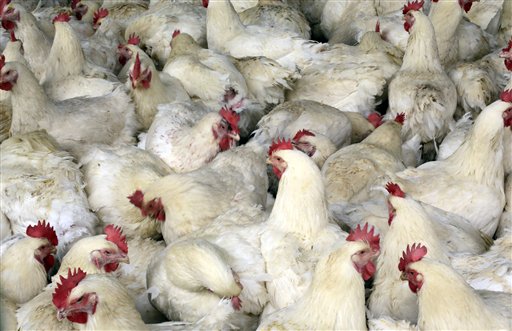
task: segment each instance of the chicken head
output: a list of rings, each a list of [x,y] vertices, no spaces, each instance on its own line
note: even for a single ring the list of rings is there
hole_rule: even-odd
[[[283,139],[281,140],[278,138],[270,147],[268,152],[269,156],[267,160],[267,163],[272,165],[274,174],[280,179],[287,167],[287,163],[279,154],[279,150],[293,150],[293,146],[291,140],[287,140]]]
[[[0,88],[1,90],[10,91],[16,83],[18,78],[18,72],[7,63],[6,65],[5,61],[5,57],[4,55],[0,55]]]
[[[95,314],[98,298],[95,292],[83,293],[79,290],[75,290],[81,281],[86,277],[86,273],[79,268],[72,272],[69,268],[67,278],[60,276],[60,284],[58,284],[53,294],[52,301],[57,309],[57,317],[60,321],[66,318],[71,322],[83,324],[87,323],[89,314]]]
[[[418,11],[423,7],[424,1],[422,0],[421,1],[417,1],[409,2],[405,5],[404,4],[403,12],[402,10],[404,17],[404,28],[408,33],[414,24],[415,18],[413,12]]]
[[[374,234],[374,227],[369,230],[367,222],[362,229],[360,225],[357,225],[356,229],[350,232],[350,233],[346,240],[349,241],[362,241],[368,244],[368,246],[355,252],[351,258],[355,268],[362,276],[365,281],[371,278],[375,272],[376,268],[373,262],[373,258],[379,254],[380,248],[380,236]]]
[[[55,262],[55,258],[52,254],[56,253],[56,247],[58,244],[58,239],[54,228],[50,226],[51,225],[44,220],[39,222],[34,226],[28,226],[26,232],[27,236],[34,238],[40,238],[44,240],[38,244],[38,248],[35,250],[34,255],[35,259],[45,267],[47,273],[53,266]]]
[[[241,116],[231,109],[224,107],[218,112],[222,119],[216,123],[212,129],[213,133],[215,139],[219,139],[219,146],[222,152],[235,146],[240,139],[239,133],[240,133],[238,125]]]
[[[412,268],[409,265],[414,262],[420,261],[427,253],[427,248],[419,244],[414,243],[412,246],[408,245],[401,258],[399,264],[398,269],[402,272],[401,276],[401,280],[407,280],[409,284],[409,287],[413,293],[417,293],[421,288],[423,284],[423,275]]]
[[[91,252],[91,260],[99,270],[104,269],[108,273],[117,270],[119,263],[129,263],[128,252],[128,247],[126,239],[122,232],[120,227],[110,224],[105,227],[106,241],[114,244],[107,247],[102,247]]]

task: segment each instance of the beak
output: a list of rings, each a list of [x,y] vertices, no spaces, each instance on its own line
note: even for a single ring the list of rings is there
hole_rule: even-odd
[[[57,319],[60,321],[65,320],[67,316],[67,312],[64,310],[58,310],[57,315]]]
[[[400,276],[400,280],[405,281],[407,280],[407,277],[405,273],[403,271]]]
[[[53,246],[51,246],[50,251],[51,254],[55,254],[57,252],[57,248]]]
[[[236,141],[239,141],[240,139],[240,138],[239,134],[233,133],[229,133],[228,136],[232,139]]]
[[[270,158],[267,158],[266,160],[266,164],[272,165],[272,162]]]
[[[130,262],[129,258],[127,254],[123,254],[118,257],[121,257],[117,260],[120,262],[124,262],[123,263],[129,264]]]

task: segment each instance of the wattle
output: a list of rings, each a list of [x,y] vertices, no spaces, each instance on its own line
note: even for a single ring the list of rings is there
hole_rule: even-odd
[[[74,313],[69,313],[71,314],[67,315],[67,319],[72,322],[82,324],[86,324],[88,319],[88,313],[84,312],[76,312]]]
[[[5,91],[9,91],[13,88],[13,84],[9,82],[3,82],[5,83],[0,83],[0,89]]]

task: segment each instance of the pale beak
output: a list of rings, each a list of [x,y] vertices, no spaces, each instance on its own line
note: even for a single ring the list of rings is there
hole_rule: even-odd
[[[404,281],[408,280],[406,274],[402,272],[400,276],[400,280]]]
[[[236,141],[239,141],[240,139],[240,138],[239,134],[237,134],[229,133],[228,136],[232,139]]]
[[[266,164],[272,165],[272,162],[270,158],[267,158],[266,160]]]
[[[118,260],[119,262],[123,262],[124,263],[129,264],[130,262],[128,255],[121,255],[119,259]]]
[[[51,246],[50,251],[51,254],[55,254],[57,252],[57,248],[53,246]]]
[[[57,319],[60,321],[65,320],[67,316],[67,312],[64,310],[58,310],[57,315]]]

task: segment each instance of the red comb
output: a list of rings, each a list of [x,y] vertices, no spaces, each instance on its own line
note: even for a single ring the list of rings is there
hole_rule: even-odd
[[[69,14],[66,12],[61,12],[53,18],[52,23],[57,22],[69,22],[70,18]]]
[[[405,197],[405,194],[397,183],[388,182],[385,187],[386,189],[391,195],[403,198]]]
[[[309,130],[303,129],[299,131],[295,134],[295,135],[292,140],[295,141],[297,141],[304,136],[317,136]]]
[[[238,123],[240,119],[240,115],[233,110],[223,107],[219,112],[220,115],[230,124],[232,131],[238,134],[239,132]]]
[[[380,33],[380,20],[377,20],[375,28],[375,32]]]
[[[362,230],[360,224],[357,225],[356,229],[351,231],[349,235],[346,239],[348,241],[363,241],[369,244],[373,252],[374,251],[378,251],[380,248],[380,234],[375,235],[374,232],[375,228],[372,226],[370,231],[368,228],[368,223],[365,223],[364,228],[363,226]]]
[[[93,15],[93,24],[96,25],[97,25],[98,21],[102,18],[104,18],[108,16],[109,12],[106,8],[100,8],[96,10]]]
[[[15,42],[19,40],[17,39],[16,39],[15,35],[14,30],[10,30],[10,40],[11,42]]]
[[[394,120],[396,122],[402,125],[404,124],[405,118],[405,113],[401,113],[397,114]]]
[[[140,39],[135,33],[131,33],[129,37],[127,43],[133,45],[139,45],[140,41]]]
[[[58,309],[62,309],[66,307],[66,302],[71,292],[80,282],[82,280],[86,277],[86,273],[82,270],[80,268],[76,269],[76,267],[73,273],[70,267],[68,270],[67,278],[65,278],[61,274],[60,279],[61,284],[58,284],[53,295],[52,302]]]
[[[44,221],[39,220],[36,226],[28,226],[26,230],[26,234],[31,237],[34,238],[46,238],[53,246],[57,246],[58,244],[58,239],[55,231],[53,227],[52,228],[48,222],[47,224],[45,220],[42,220]]]
[[[209,2],[209,0],[202,0],[202,4],[204,8],[208,8]]]
[[[421,260],[427,253],[427,248],[418,243],[418,244],[414,243],[411,248],[408,244],[405,252],[404,250],[398,266],[399,270],[403,272],[410,263],[416,262]]]
[[[121,251],[125,253],[128,253],[128,247],[125,234],[123,236],[122,230],[119,226],[115,226],[112,224],[110,224],[105,227],[104,231],[106,235],[107,235],[106,240],[110,241],[116,244]]]
[[[134,205],[136,207],[140,209],[144,208],[143,207],[144,194],[143,193],[141,190],[136,190],[133,194],[127,197],[128,198],[130,203]]]
[[[72,0],[70,5],[72,9],[75,9],[77,5],[81,0]]]
[[[500,57],[505,58],[504,61],[505,67],[506,65],[507,70],[512,71],[512,37],[511,40],[508,42],[508,46],[505,48],[503,48],[499,55]]]
[[[275,151],[280,150],[292,150],[293,148],[293,144],[292,146],[291,140],[287,140],[283,139],[281,141],[279,138],[275,141],[273,141],[273,142],[269,149],[268,154],[270,157]]]
[[[173,39],[181,33],[180,29],[175,29],[172,35],[172,37]]]
[[[2,69],[5,64],[5,57],[2,53],[0,56],[0,70]]]
[[[424,3],[424,1],[422,0],[421,1],[417,1],[409,2],[405,5],[404,4],[403,13],[404,15],[408,13],[408,12],[412,10],[414,11],[418,11],[423,7]]]
[[[370,114],[369,114],[367,119],[375,128],[379,127],[382,123],[382,117],[379,113],[375,112],[374,112]]]

